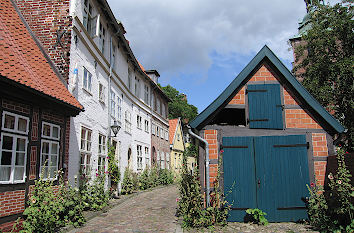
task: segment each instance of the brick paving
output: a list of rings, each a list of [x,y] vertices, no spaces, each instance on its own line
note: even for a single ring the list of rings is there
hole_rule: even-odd
[[[93,232],[91,233],[99,232],[103,233],[114,232],[132,232],[136,233],[145,232],[181,232],[181,229],[177,222],[177,217],[175,217],[176,209],[177,206],[176,199],[178,191],[176,186],[168,186],[166,187],[158,188],[151,191],[141,193],[131,198],[111,209],[107,213],[103,213],[87,222],[82,228],[72,230],[71,232],[82,233]]]

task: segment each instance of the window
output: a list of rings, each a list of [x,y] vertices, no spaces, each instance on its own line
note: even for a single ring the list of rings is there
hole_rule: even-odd
[[[165,132],[165,140],[167,140],[168,142],[169,138],[169,131],[167,129]]]
[[[156,136],[159,137],[159,135],[160,131],[158,126],[156,126]]]
[[[136,76],[135,78],[135,95],[138,99],[140,96],[140,81]]]
[[[92,31],[93,22],[92,13],[93,9],[91,3],[90,5],[89,0],[84,0],[84,5],[83,20],[83,24],[87,31],[89,35],[93,35],[92,34],[93,29]]]
[[[117,120],[120,121],[121,121],[122,117],[122,97],[121,99],[118,95],[117,97]]]
[[[145,120],[145,132],[147,132],[148,134],[149,130],[149,121],[147,120]]]
[[[111,90],[111,116],[115,118],[116,116],[116,97],[115,93]]]
[[[105,94],[105,85],[104,87],[102,83],[99,83],[99,101],[103,103],[105,103],[105,97],[106,99]]]
[[[160,136],[163,140],[164,136],[164,132],[163,128],[160,128],[161,132],[160,130]]]
[[[27,117],[4,111],[3,113],[2,124],[2,129],[7,131],[9,132],[13,132],[23,134],[28,134],[29,128],[29,118]]]
[[[92,81],[92,74],[84,67],[83,85],[83,88],[87,91],[91,93]]]
[[[137,145],[137,168],[138,170],[142,170],[143,166],[142,168],[142,147],[141,145]]]
[[[160,161],[160,153],[161,152],[157,151],[157,165],[160,167],[161,166]]]
[[[180,141],[180,135],[181,134],[177,133],[177,140]]]
[[[175,164],[175,169],[177,169],[178,168],[177,163],[177,153],[175,151],[175,158],[174,156],[175,161],[174,166]]]
[[[145,147],[145,163],[147,167],[150,167],[150,163],[149,156],[150,158],[149,153],[149,148],[147,147]]]
[[[129,68],[128,70],[128,88],[131,92],[132,90],[132,75],[133,75],[131,70]]]
[[[125,112],[125,131],[130,134],[131,132],[131,114],[127,109]]]
[[[165,162],[164,156],[165,158],[164,152],[162,152],[160,153],[161,157],[161,169],[165,169],[165,163],[164,160]]]
[[[157,110],[156,109],[155,106],[156,108],[155,103],[155,96],[153,92],[152,91],[151,98],[151,107],[153,110]]]
[[[165,106],[162,102],[161,104],[161,113],[164,118],[165,116]]]
[[[147,104],[149,104],[149,89],[148,85],[145,84],[144,87],[144,102]]]
[[[56,179],[57,175],[59,159],[59,144],[58,140],[60,140],[60,127],[57,125],[45,122],[43,122],[42,125],[42,135],[41,133],[42,138],[46,138],[41,140],[41,146],[40,169],[40,173],[43,178]]]
[[[105,29],[102,24],[101,22],[99,25],[99,47],[100,51],[104,54],[105,40]]]
[[[115,60],[116,52],[116,47],[114,44],[112,47],[112,59],[111,63],[112,61],[111,65],[111,69],[114,70],[115,68],[115,64],[116,58]]]
[[[166,155],[166,168],[169,169],[170,169],[170,154],[168,153],[164,154]]]
[[[154,124],[152,124],[151,129],[152,134],[155,135],[156,133],[156,125]]]
[[[138,115],[137,116],[137,128],[140,129],[142,128],[142,117]]]
[[[106,156],[106,136],[99,134],[98,147],[98,163],[97,167],[100,174],[103,174],[105,172]]]
[[[91,172],[91,161],[90,163],[91,155],[91,141],[92,131],[84,127],[82,127],[81,130],[81,143],[80,147],[81,153],[81,159],[80,170],[81,174],[85,174],[85,175],[89,176]]]
[[[159,114],[161,110],[160,105],[160,99],[158,98],[157,97],[156,102],[157,107],[156,110]]]
[[[7,132],[1,133],[0,150],[0,183],[17,183],[25,181],[27,152],[29,118],[16,114],[4,111],[2,118],[2,130]],[[18,135],[12,134],[14,133]]]
[[[20,136],[6,133],[2,133],[1,137],[0,160],[0,183],[11,183],[24,182],[25,180],[26,155],[27,151],[27,136]]]

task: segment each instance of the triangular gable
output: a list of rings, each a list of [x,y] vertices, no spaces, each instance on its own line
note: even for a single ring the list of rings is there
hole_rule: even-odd
[[[259,67],[265,61],[272,66],[284,83],[286,87],[291,88],[295,95],[310,107],[309,109],[316,118],[321,118],[330,128],[332,132],[340,133],[344,132],[345,128],[330,114],[320,105],[317,101],[297,80],[292,74],[276,56],[269,48],[265,45],[250,62],[230,84],[214,101],[191,122],[190,126],[199,130],[203,128],[207,124],[209,119],[216,115],[221,109],[225,107],[241,88],[246,84],[247,80]]]

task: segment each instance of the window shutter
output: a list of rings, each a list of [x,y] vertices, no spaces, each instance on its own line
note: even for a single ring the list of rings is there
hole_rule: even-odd
[[[248,118],[250,128],[255,128],[278,129],[283,129],[282,108],[281,100],[280,95],[280,84],[256,84],[252,85],[248,85],[247,89],[249,110],[249,120]]]

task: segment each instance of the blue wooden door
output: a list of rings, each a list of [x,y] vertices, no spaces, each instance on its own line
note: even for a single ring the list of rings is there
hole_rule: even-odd
[[[249,109],[249,120],[248,118],[250,128],[255,128],[278,129],[283,129],[282,107],[280,93],[280,84],[255,84],[247,86],[248,103]]]
[[[224,194],[232,209],[229,216],[228,221],[243,221],[245,210],[249,208],[256,208],[256,194],[255,175],[253,137],[223,137],[223,143],[224,151],[223,155],[224,181]]]
[[[272,222],[295,221],[308,218],[302,198],[308,196],[308,191],[306,186],[309,182],[307,155],[307,147],[305,135],[291,135],[289,136],[245,137],[223,138],[224,152],[224,186],[226,195],[229,187],[234,183],[233,193],[226,198],[229,203],[233,203],[229,221],[242,221],[245,214],[243,208],[258,208],[267,213],[267,219]],[[247,145],[247,148],[240,148]]]

